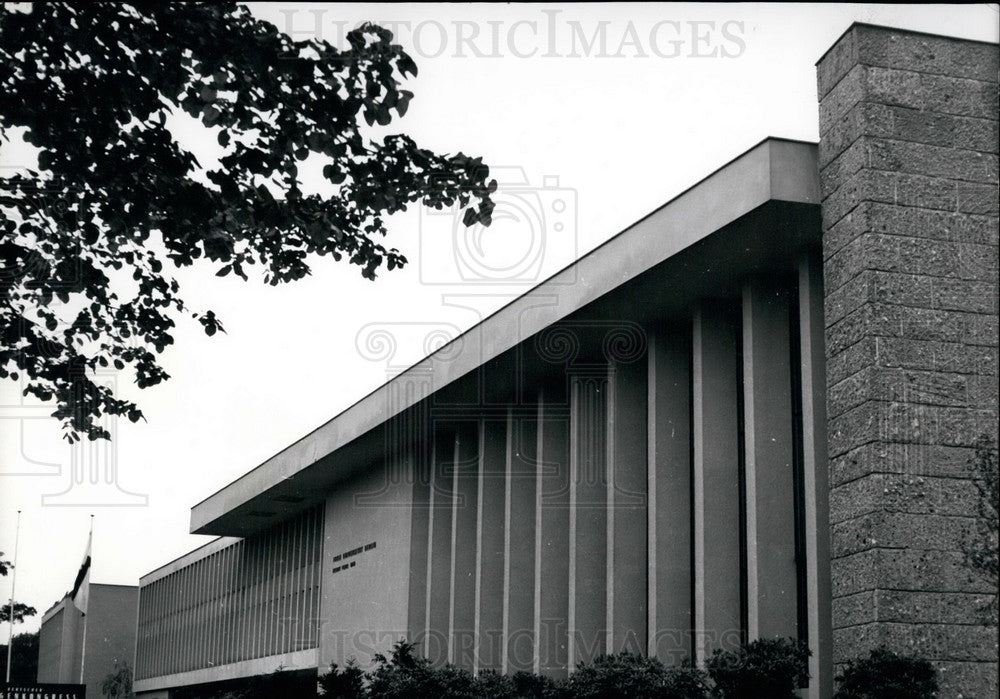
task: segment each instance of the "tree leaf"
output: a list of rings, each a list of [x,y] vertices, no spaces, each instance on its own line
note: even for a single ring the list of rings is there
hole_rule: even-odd
[[[487,222],[492,208],[487,171],[479,159],[424,150],[404,133],[375,140],[364,129],[405,114],[413,93],[398,89],[398,76],[417,75],[417,66],[382,27],[370,23],[348,33],[349,50],[341,50],[319,38],[308,43],[314,54],[291,55],[293,41],[237,3],[118,4],[53,2],[32,4],[31,13],[6,12],[0,22],[0,66],[16,66],[16,70],[0,70],[0,139],[16,128],[38,152],[38,171],[5,179],[3,196],[10,195],[15,217],[0,221],[0,257],[6,288],[0,299],[0,376],[26,376],[39,400],[53,400],[67,440],[108,438],[104,416],[141,416],[137,404],[116,397],[95,380],[94,371],[110,363],[119,371],[130,366],[141,389],[169,379],[156,356],[174,343],[172,312],[187,312],[179,283],[165,269],[164,259],[181,268],[209,258],[218,277],[234,273],[246,281],[248,266],[260,264],[269,285],[308,277],[315,256],[326,255],[353,265],[369,280],[382,268],[399,269],[406,257],[380,247],[390,215],[417,201],[438,209],[461,206],[465,223]],[[206,173],[193,153],[168,130],[167,113],[179,109],[198,120],[191,136],[215,140],[224,151],[218,168]],[[339,188],[323,195],[302,192],[296,163],[313,152],[324,154],[323,176]],[[225,331],[215,313],[191,314],[209,336]],[[64,308],[87,309],[72,323],[59,323]],[[131,279],[135,294],[122,300],[120,280]]]

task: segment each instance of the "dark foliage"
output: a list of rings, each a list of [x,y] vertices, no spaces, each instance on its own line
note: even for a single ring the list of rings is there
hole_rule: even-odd
[[[524,671],[518,671],[510,676],[510,694],[496,694],[497,699],[562,699],[565,695],[563,683],[559,683],[548,677],[539,675]],[[484,688],[485,673],[480,673],[476,679],[481,692]]]
[[[850,661],[842,673],[837,676],[838,687],[834,699],[932,699],[938,696],[938,682],[935,668],[927,660],[902,657],[884,648],[872,650],[868,657]]]
[[[376,668],[365,675],[363,683],[358,683],[356,669],[332,667],[330,673],[320,678],[319,684],[326,696],[336,696],[345,699],[393,699],[405,697],[434,696],[442,699],[612,699],[621,697],[659,699],[702,699],[708,696],[707,675],[693,667],[667,668],[658,660],[627,653],[599,658],[591,665],[580,667],[568,680],[559,682],[544,676],[522,671],[507,676],[489,669],[475,676],[450,664],[436,669],[424,658],[418,656],[414,645],[401,640],[387,655],[376,655]]]
[[[0,607],[0,623],[5,623],[9,621],[11,617],[11,611],[13,611],[13,617],[14,623],[20,623],[24,621],[26,617],[37,615],[37,610],[33,607],[19,602],[15,602],[12,609],[9,602],[4,602],[2,607]]]
[[[401,640],[393,648],[389,656],[375,654],[376,668],[368,675],[368,690],[370,696],[391,699],[401,699],[418,696],[435,696],[462,699],[475,697],[474,688],[474,680],[471,674],[450,664],[440,668],[433,668],[429,660],[417,655],[415,645]]]
[[[794,639],[758,639],[740,648],[738,652],[716,650],[707,662],[707,669],[717,691],[726,699],[753,699],[761,697],[772,699],[796,699],[796,689],[805,686],[805,681],[808,677],[808,659],[811,653],[804,645]]]
[[[10,621],[13,611],[13,619],[14,623],[22,623],[26,617],[37,615],[37,611],[34,607],[18,602],[14,602],[12,608],[9,600],[5,600],[0,607],[0,623],[6,623]],[[14,566],[11,562],[2,558],[4,552],[0,551],[0,577],[5,577],[11,572]]]
[[[331,664],[329,672],[320,676],[318,680],[319,695],[333,699],[360,699],[365,696],[364,683],[364,674],[353,662],[349,662],[344,668],[340,668],[336,663]]]
[[[37,631],[30,633],[23,633],[13,636],[11,656],[11,682],[34,683],[37,679],[37,670],[39,646],[39,635]],[[3,642],[0,646],[0,677],[6,677],[7,659],[7,644]]]
[[[767,639],[752,642],[736,652],[716,652],[708,662],[708,673],[686,664],[673,668],[664,666],[659,660],[629,653],[598,657],[593,663],[579,667],[567,680],[560,681],[523,671],[506,676],[488,669],[475,676],[451,665],[436,668],[417,654],[415,645],[400,640],[388,655],[376,655],[376,668],[365,674],[351,664],[343,668],[333,665],[329,673],[319,678],[320,696],[342,699],[391,699],[428,696],[444,699],[779,699],[797,697],[795,689],[805,686],[809,650],[793,639]],[[933,667],[927,661],[903,658],[881,648],[866,658],[852,661],[837,679],[841,685],[834,699],[930,699],[937,696],[937,681]],[[288,685],[272,696],[302,697],[314,695]],[[251,694],[228,694],[225,699],[243,699]]]
[[[0,179],[0,378],[25,376],[25,394],[54,403],[67,439],[110,437],[99,418],[108,414],[140,420],[141,410],[95,379],[103,367],[130,368],[140,389],[169,379],[157,356],[172,344],[176,318],[190,313],[210,336],[223,329],[215,313],[188,310],[168,269],[204,259],[222,276],[233,274],[247,280],[248,269],[258,265],[270,285],[293,281],[310,274],[310,258],[325,255],[357,265],[366,278],[406,264],[405,255],[378,242],[386,232],[386,217],[415,204],[462,207],[465,225],[490,222],[494,184],[480,158],[428,152],[403,133],[376,140],[369,129],[405,114],[412,96],[400,83],[418,68],[385,28],[367,24],[349,33],[343,49],[316,38],[297,42],[235,3],[51,3],[0,5],[0,144],[19,137],[38,150],[38,165]],[[207,170],[172,134],[167,118],[183,112],[198,119],[223,150],[217,169]],[[319,159],[332,195],[304,192],[298,169],[306,158]]]
[[[566,683],[566,696],[584,699],[614,699],[618,697],[633,697],[637,699],[700,699],[706,696],[707,688],[705,674],[695,668],[687,667],[668,669],[657,659],[625,652],[620,654],[598,657],[593,664],[580,667],[572,674]]]
[[[109,699],[135,699],[135,695],[133,689],[133,673],[128,663],[124,663],[120,664],[116,662],[114,669],[104,679],[101,686],[101,691],[103,696]]]
[[[406,697],[433,696],[445,699],[560,699],[566,695],[559,691],[555,682],[548,678],[524,672],[505,675],[487,670],[475,677],[466,671],[451,665],[434,669],[428,660],[417,655],[415,645],[400,640],[388,655],[380,654],[375,655],[376,666],[370,673],[362,674],[353,664],[343,668],[333,665],[329,673],[318,678],[321,695],[349,699],[393,699]]]

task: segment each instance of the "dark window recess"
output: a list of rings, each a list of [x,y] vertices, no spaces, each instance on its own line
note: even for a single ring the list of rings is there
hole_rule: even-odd
[[[792,426],[793,450],[793,487],[796,577],[797,599],[797,635],[801,642],[808,643],[809,634],[808,619],[807,549],[806,534],[804,452],[802,385],[801,329],[799,311],[799,299],[797,291],[791,295],[789,307],[790,357],[793,417]]]
[[[695,454],[694,421],[694,395],[693,348],[689,345],[685,345],[688,362],[687,368],[688,376],[688,418],[689,436],[688,474],[689,538],[689,569],[692,573],[689,577],[689,590],[690,628],[697,629],[696,607],[696,582],[694,573],[697,569],[696,565],[695,536],[694,537],[696,504],[694,488],[695,478],[694,458]],[[692,658],[695,654],[695,633],[687,634],[688,638],[687,651]],[[688,338],[692,338],[694,329],[693,323],[685,324]]]
[[[747,538],[747,501],[745,431],[744,356],[742,317],[732,314],[732,322],[737,332],[737,401],[738,463],[739,541],[740,623],[741,643],[747,644],[749,623],[748,612],[748,561]]]

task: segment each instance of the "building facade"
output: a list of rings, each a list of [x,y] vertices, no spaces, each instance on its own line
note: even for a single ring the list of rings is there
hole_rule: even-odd
[[[436,663],[563,675],[601,653],[631,650],[678,663],[759,637],[792,636],[811,647],[809,697],[830,697],[835,666],[879,644],[929,658],[940,668],[947,696],[988,696],[997,683],[996,618],[983,610],[997,595],[991,584],[962,563],[975,489],[966,466],[981,435],[997,438],[997,46],[854,24],[818,63],[820,144],[767,139],[194,508],[191,532],[221,537],[141,579],[135,685],[142,696],[169,696],[184,688],[284,669],[313,673],[355,657],[362,664],[405,637]]]
[[[86,616],[81,612],[68,594],[43,614],[39,637],[39,656],[37,682],[42,683],[71,684],[86,684],[88,697],[102,697],[101,685],[108,675],[124,664],[133,665],[139,590],[136,586],[91,584]]]

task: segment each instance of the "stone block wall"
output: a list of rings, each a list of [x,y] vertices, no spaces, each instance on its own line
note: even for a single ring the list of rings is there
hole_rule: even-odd
[[[817,64],[819,97],[830,470],[831,569],[835,664],[880,645],[930,659],[940,668],[945,697],[994,696],[997,686],[996,588],[965,565],[961,548],[973,533],[976,491],[968,467],[976,439],[985,433],[996,442],[998,413],[998,46],[858,24],[852,26]]]

